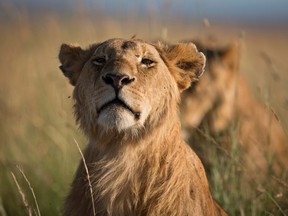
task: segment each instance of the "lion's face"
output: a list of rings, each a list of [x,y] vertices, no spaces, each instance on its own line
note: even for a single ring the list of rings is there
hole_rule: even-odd
[[[139,128],[144,127],[144,123],[151,111],[152,107],[158,107],[164,97],[157,97],[156,93],[154,98],[153,90],[157,85],[164,89],[170,81],[169,80],[173,77],[164,75],[169,74],[166,66],[161,59],[160,55],[152,45],[140,43],[136,43],[132,41],[112,40],[99,45],[91,57],[86,63],[83,69],[83,73],[80,75],[78,85],[76,85],[76,90],[81,92],[81,96],[76,98],[81,103],[84,95],[88,98],[90,103],[87,107],[91,115],[89,118],[94,119],[96,124],[100,126],[105,130],[114,129],[121,131],[131,128]],[[159,82],[160,77],[165,77],[166,81]]]
[[[147,127],[147,125],[155,124],[171,106],[176,106],[179,96],[179,92],[188,87],[192,81],[202,73],[205,59],[203,54],[198,52],[194,45],[190,44],[180,44],[168,48],[163,46],[150,44],[139,40],[135,40],[112,39],[102,43],[96,44],[85,51],[78,47],[67,45],[62,45],[59,57],[62,64],[61,69],[75,87],[74,92],[76,116],[85,132],[100,130],[106,132],[116,131],[118,133],[130,131],[135,134],[140,130]],[[179,48],[182,52],[177,56],[175,52],[179,52]]]

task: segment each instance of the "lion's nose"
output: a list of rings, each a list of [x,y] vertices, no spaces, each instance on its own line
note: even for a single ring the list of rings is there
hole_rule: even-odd
[[[131,78],[127,75],[117,74],[106,74],[106,75],[102,77],[102,78],[106,84],[110,85],[116,89],[121,89],[122,87],[131,83],[135,80],[135,78]]]

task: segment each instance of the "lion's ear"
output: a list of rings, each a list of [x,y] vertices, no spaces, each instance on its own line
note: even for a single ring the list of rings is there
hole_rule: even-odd
[[[228,69],[232,71],[234,71],[238,69],[240,56],[240,50],[239,43],[237,41],[233,41],[225,50],[223,53],[223,55],[222,60],[223,64],[227,65]]]
[[[234,71],[238,69],[240,53],[240,46],[238,42],[239,41],[234,41],[230,44],[227,46],[218,46],[218,44],[206,42],[204,41],[194,41],[194,42],[197,46],[199,50],[205,54],[208,63],[215,62],[220,63],[222,67],[225,66],[228,70],[233,72]]]
[[[85,53],[88,52],[82,49],[78,46],[74,45],[62,44],[60,49],[59,56],[58,55],[61,64],[60,68],[63,73],[69,80],[72,85],[75,86],[81,71],[85,63],[86,58],[85,57]]]
[[[180,92],[190,87],[190,86],[193,81],[197,81],[204,71],[206,59],[203,53],[199,52],[196,47],[193,43],[178,43],[180,44],[170,46],[166,50],[165,54],[168,61],[168,65],[169,69],[177,82]]]

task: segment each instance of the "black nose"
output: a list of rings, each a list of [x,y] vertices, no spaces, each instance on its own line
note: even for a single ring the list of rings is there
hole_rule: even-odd
[[[129,84],[135,80],[135,78],[131,78],[127,75],[123,74],[106,74],[106,75],[102,77],[102,78],[106,84],[113,86],[116,89],[120,89],[124,86]]]

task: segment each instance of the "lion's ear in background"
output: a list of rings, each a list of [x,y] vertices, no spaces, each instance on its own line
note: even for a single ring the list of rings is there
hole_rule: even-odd
[[[205,65],[206,59],[203,53],[199,52],[196,47],[193,43],[179,43],[179,44],[168,46],[164,53],[166,58],[168,61],[168,66],[170,71],[174,77],[177,82],[178,86],[180,92],[190,87],[191,83],[198,80],[199,77],[203,74]]]
[[[239,43],[236,41],[234,41],[230,44],[229,44],[223,52],[222,60],[223,64],[226,64],[229,70],[234,71],[236,70],[237,72],[239,65],[240,54],[240,50]]]
[[[236,41],[236,40],[225,46],[220,46],[216,43],[207,42],[199,40],[196,40],[192,42],[197,46],[199,50],[205,54],[207,61],[207,65],[211,64],[213,62],[217,62],[218,65],[221,65],[221,67],[224,67],[230,71],[234,71],[238,70],[240,55],[240,45],[238,41]]]

